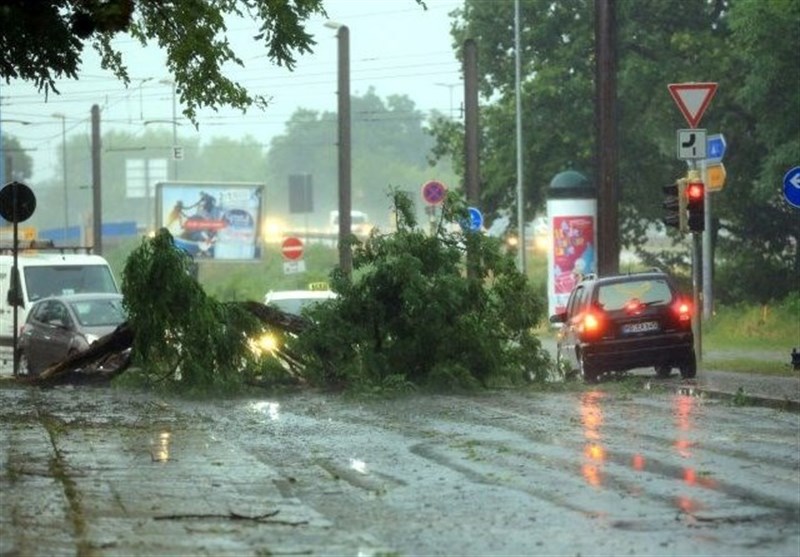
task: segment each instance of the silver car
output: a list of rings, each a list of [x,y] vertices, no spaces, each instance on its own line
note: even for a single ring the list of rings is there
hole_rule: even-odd
[[[95,293],[93,294],[75,294],[50,297],[38,301],[33,305],[21,332],[19,341],[20,357],[19,366],[21,373],[37,374],[55,363],[86,349],[100,338],[112,332],[127,319],[123,306],[123,295]]]

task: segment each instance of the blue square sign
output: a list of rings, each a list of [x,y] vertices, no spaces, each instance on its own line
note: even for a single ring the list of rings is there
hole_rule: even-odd
[[[714,134],[707,136],[707,142],[706,155],[708,159],[712,159],[720,162],[723,158],[726,150],[726,143],[723,134]]]

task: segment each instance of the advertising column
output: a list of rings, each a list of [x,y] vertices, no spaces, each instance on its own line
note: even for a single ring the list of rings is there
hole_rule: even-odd
[[[564,311],[570,293],[582,276],[591,273],[596,273],[597,203],[596,190],[584,175],[576,171],[568,170],[557,174],[550,182],[547,197],[548,233],[548,308],[550,315]]]

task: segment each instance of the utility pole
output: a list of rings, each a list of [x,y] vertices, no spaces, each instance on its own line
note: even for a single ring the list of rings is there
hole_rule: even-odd
[[[338,104],[337,108],[338,116],[338,174],[339,238],[339,265],[342,272],[345,276],[350,277],[352,273],[352,253],[349,239],[352,234],[351,166],[351,114],[350,81],[349,40],[349,30],[347,26],[329,20],[324,26],[337,30],[338,52]]]
[[[467,202],[471,206],[478,207],[480,195],[479,188],[478,106],[477,67],[477,47],[474,39],[467,39],[464,43],[465,106],[465,186]]]
[[[596,84],[596,109],[597,133],[596,138],[598,190],[598,238],[597,243],[598,265],[597,269],[600,275],[619,273],[619,230],[618,209],[619,195],[617,157],[618,149],[616,123],[616,29],[615,0],[595,0]]]
[[[524,205],[523,172],[522,116],[521,99],[521,57],[520,34],[520,6],[519,0],[515,0],[515,68],[516,126],[517,198],[518,243],[518,264],[520,272],[527,277],[525,224]]]

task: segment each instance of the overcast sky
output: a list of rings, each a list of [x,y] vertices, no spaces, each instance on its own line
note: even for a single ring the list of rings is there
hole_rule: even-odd
[[[409,96],[421,111],[457,112],[463,96],[462,70],[454,55],[450,30],[452,19],[448,14],[461,5],[462,0],[426,0],[427,11],[411,0],[324,0],[329,20],[346,25],[350,28],[351,95],[361,96],[372,86],[381,98],[396,94]],[[17,137],[35,160],[34,182],[55,177],[62,135],[62,120],[56,114],[65,115],[67,133],[90,133],[90,111],[93,104],[101,106],[102,133],[114,128],[134,133],[143,133],[145,120],[164,120],[163,126],[171,131],[172,111],[172,91],[163,55],[157,48],[144,49],[132,40],[121,38],[115,43],[125,54],[131,80],[128,90],[108,72],[102,70],[91,49],[87,50],[78,81],[62,80],[57,86],[61,93],[47,98],[26,82],[0,83],[0,116],[3,133]],[[298,107],[324,111],[336,111],[337,53],[336,30],[325,27],[326,18],[313,18],[306,27],[317,42],[314,53],[299,58],[294,72],[272,66],[264,53],[248,39],[254,31],[244,23],[233,22],[229,28],[229,39],[246,65],[246,69],[236,68],[229,75],[253,91],[273,98],[267,111],[252,109],[245,115],[233,110],[205,111],[199,113],[200,128],[197,132],[181,115],[178,106],[178,137],[199,137],[203,142],[215,136],[241,137],[248,134],[267,146],[272,137],[284,131],[284,124]]]

